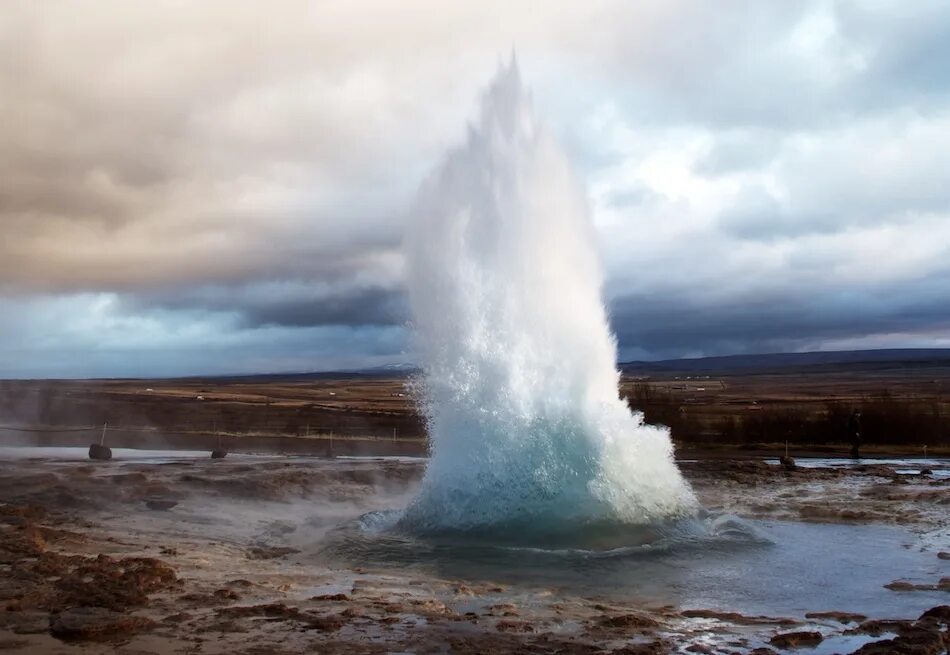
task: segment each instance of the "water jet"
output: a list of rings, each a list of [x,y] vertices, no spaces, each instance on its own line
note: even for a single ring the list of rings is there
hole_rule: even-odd
[[[668,429],[648,425],[619,397],[615,339],[610,330],[601,292],[603,277],[586,195],[554,137],[534,116],[531,99],[513,59],[499,71],[483,97],[478,122],[469,128],[467,143],[449,152],[438,171],[423,185],[405,241],[414,333],[424,372],[416,386],[431,441],[431,458],[419,492],[401,518],[397,527],[419,533],[461,530],[573,529],[590,524],[643,524],[691,515],[697,507],[693,493],[675,466]]]

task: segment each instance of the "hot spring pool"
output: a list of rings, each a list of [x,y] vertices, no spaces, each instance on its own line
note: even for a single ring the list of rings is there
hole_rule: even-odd
[[[803,617],[806,612],[845,611],[876,617],[911,616],[947,600],[945,591],[896,592],[883,587],[896,579],[929,585],[950,574],[950,562],[909,546],[917,539],[904,529],[885,526],[741,520],[748,533],[704,539],[665,539],[609,550],[492,544],[482,539],[420,538],[369,529],[353,523],[336,532],[320,554],[351,566],[369,566],[443,578],[502,584],[511,588],[543,588],[579,596],[707,608],[759,615]]]

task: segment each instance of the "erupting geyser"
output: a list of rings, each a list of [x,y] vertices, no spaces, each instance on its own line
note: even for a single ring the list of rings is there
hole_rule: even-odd
[[[697,503],[674,463],[668,430],[649,426],[619,398],[615,340],[609,328],[601,296],[602,272],[584,191],[554,138],[537,122],[514,60],[499,73],[483,97],[479,123],[470,129],[466,145],[450,152],[440,170],[423,188],[406,241],[409,285],[415,332],[424,370],[420,393],[432,444],[431,458],[420,491],[399,522],[414,531],[467,530],[505,526],[533,529],[584,524],[646,523],[691,514]]]

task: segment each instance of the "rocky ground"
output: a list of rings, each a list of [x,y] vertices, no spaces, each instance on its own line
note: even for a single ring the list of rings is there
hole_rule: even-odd
[[[743,615],[718,609],[659,605],[635,599],[622,602],[484,582],[447,579],[406,571],[333,565],[312,558],[313,546],[341,521],[369,510],[402,506],[422,472],[422,463],[230,457],[224,460],[106,463],[29,460],[0,462],[0,650],[28,653],[212,653],[248,654],[313,652],[374,653],[713,653],[832,652],[937,654],[950,646],[950,606],[938,605],[918,616],[882,620],[845,612],[820,612],[801,617]],[[949,561],[950,480],[925,474],[899,475],[889,466],[873,465],[850,468],[787,468],[753,460],[683,462],[682,467],[706,507],[747,517],[822,522],[898,523],[916,535],[915,547]],[[924,585],[895,579],[888,593],[950,590],[950,579],[940,577]]]

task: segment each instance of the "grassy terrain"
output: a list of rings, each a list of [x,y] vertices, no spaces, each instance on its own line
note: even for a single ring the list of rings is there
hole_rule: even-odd
[[[404,452],[425,452],[425,430],[404,376],[318,375],[158,380],[0,381],[0,444],[34,443],[74,445],[95,441],[106,423],[111,444],[137,446],[213,447],[216,442],[254,444],[281,443],[283,448],[301,442],[328,440],[382,441],[407,444]],[[809,444],[817,452],[840,452],[848,441],[847,418],[855,408],[862,411],[862,430],[866,453],[898,450],[919,453],[926,444],[931,454],[950,453],[950,366],[888,362],[871,366],[859,362],[762,371],[688,372],[628,371],[622,380],[621,393],[633,408],[643,411],[647,422],[668,425],[681,448],[704,449],[731,447],[774,449],[760,444]]]
[[[649,423],[669,425],[677,442],[714,446],[719,444],[790,443],[821,445],[849,442],[848,418],[855,409],[861,412],[861,433],[865,445],[927,446],[931,449],[950,446],[950,368],[889,365],[869,369],[863,366],[843,365],[802,370],[691,375],[664,374],[626,377],[622,385],[622,393],[633,408],[643,411]]]

